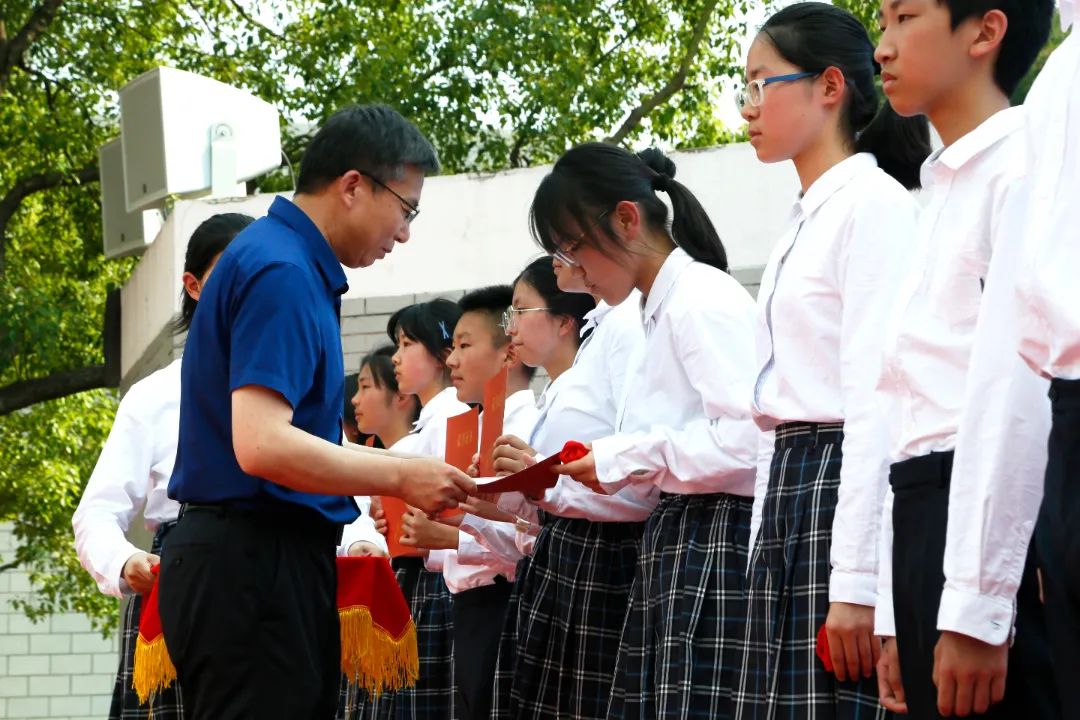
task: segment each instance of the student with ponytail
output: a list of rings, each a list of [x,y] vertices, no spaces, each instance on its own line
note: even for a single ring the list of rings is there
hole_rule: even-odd
[[[875,86],[874,47],[861,23],[847,11],[823,3],[807,2],[789,6],[767,19],[748,52],[745,88],[737,100],[761,162],[793,162],[802,187],[793,205],[789,227],[774,248],[763,275],[759,296],[753,413],[761,430],[775,431],[773,445],[764,447],[756,494],[753,552],[750,560],[744,654],[737,670],[736,718],[771,718],[777,707],[796,719],[882,716],[873,672],[881,649],[874,632],[878,531],[888,476],[886,430],[875,394],[886,317],[897,292],[916,221],[916,203],[907,190],[919,186],[919,166],[930,152],[927,121],[900,118],[884,103]],[[815,652],[822,627],[833,669],[827,669]]]
[[[659,490],[659,502],[646,519],[616,664],[608,718],[730,717],[731,671],[741,633],[745,568],[759,432],[750,415],[753,362],[754,304],[748,293],[728,273],[727,254],[708,216],[694,195],[674,178],[675,164],[655,149],[637,155],[616,146],[591,142],[564,153],[537,190],[531,210],[531,227],[539,243],[562,262],[580,268],[588,289],[614,307],[640,289],[645,342],[630,361],[612,435],[595,439],[586,458],[554,468],[597,493],[647,498]],[[660,194],[667,194],[673,209],[671,220]]]

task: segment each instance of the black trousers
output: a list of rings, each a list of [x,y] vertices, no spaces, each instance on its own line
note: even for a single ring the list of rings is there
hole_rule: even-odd
[[[457,720],[486,720],[490,717],[499,642],[513,585],[498,575],[495,584],[464,591],[454,596],[453,610],[455,683],[457,688]]]
[[[1064,718],[1080,718],[1080,698],[1077,694],[1077,686],[1080,682],[1080,381],[1054,380],[1051,385],[1052,418],[1044,498],[1035,534],[1042,568],[1046,612],[1054,663]]]
[[[282,505],[242,509],[232,506],[187,506],[162,553],[159,605],[165,640],[183,689],[187,720],[235,720],[246,718],[332,719],[336,712],[340,674],[340,634],[336,603],[335,545],[340,529],[300,506]]]
[[[904,690],[911,720],[938,719],[937,690],[932,678],[935,647],[938,639],[937,618],[944,581],[943,565],[948,515],[949,488],[954,453],[934,453],[895,464],[891,467],[890,478],[894,493],[893,589],[897,647]],[[983,716],[1000,720],[1025,718],[1053,720],[1061,717],[1052,674],[1044,614],[1039,597],[1034,547],[1029,552],[1017,598],[1016,639],[1009,653],[1005,698]]]

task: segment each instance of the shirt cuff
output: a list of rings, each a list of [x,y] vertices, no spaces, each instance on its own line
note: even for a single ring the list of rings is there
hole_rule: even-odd
[[[949,631],[963,634],[991,645],[1001,645],[1009,640],[1014,621],[1015,613],[1013,603],[999,597],[967,593],[946,586],[941,597],[938,619],[938,630]]]
[[[844,571],[833,570],[830,576],[829,591],[830,602],[840,602],[871,607],[877,606],[877,578],[875,574],[855,573]]]
[[[606,438],[602,438],[592,442],[591,449],[594,455],[594,465],[597,479],[606,493],[613,496],[631,483],[632,476],[625,476],[617,464],[617,459],[622,450],[618,435]]]
[[[444,568],[446,554],[451,551],[441,549],[429,551],[425,559],[425,566],[428,571],[435,572],[442,572]]]
[[[878,603],[875,609],[875,624],[874,631],[875,635],[882,637],[895,637],[896,635],[893,604],[891,595],[887,596],[883,594],[878,599]]]
[[[459,535],[459,540],[457,554],[458,562],[463,565],[482,565],[486,564],[486,559],[490,559],[490,551],[468,532],[462,531]]]

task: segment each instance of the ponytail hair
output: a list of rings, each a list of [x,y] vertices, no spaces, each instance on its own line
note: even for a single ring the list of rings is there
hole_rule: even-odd
[[[874,153],[880,168],[909,190],[920,187],[920,167],[931,152],[929,126],[926,117],[901,118],[881,96],[875,83],[881,68],[874,59],[874,46],[864,26],[849,11],[821,2],[801,2],[784,8],[770,17],[761,28],[760,35],[767,39],[782,58],[805,71],[821,72],[833,66],[842,72],[848,91],[841,126],[855,152]]]
[[[693,259],[728,272],[728,263],[725,249],[715,228],[701,204],[689,189],[675,180],[676,166],[663,152],[653,148],[635,154],[621,147],[604,143],[594,142],[576,146],[562,155],[537,189],[530,211],[530,228],[535,241],[550,255],[580,237],[584,243],[611,256],[619,241],[606,218],[620,201],[638,203],[647,226],[666,234]],[[669,224],[668,209],[657,192],[667,193],[672,204],[673,214]]]
[[[193,233],[186,248],[183,271],[201,279],[217,257],[221,254],[238,233],[254,221],[253,217],[240,213],[221,213],[212,216],[200,224]],[[197,301],[182,288],[181,293],[181,311],[171,324],[172,333],[179,335],[189,329],[196,309]]]

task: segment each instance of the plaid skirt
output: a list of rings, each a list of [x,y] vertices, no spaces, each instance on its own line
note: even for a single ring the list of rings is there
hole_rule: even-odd
[[[833,520],[838,498],[842,458],[843,424],[786,423],[776,428],[776,442],[764,504],[761,526],[749,568],[744,653],[737,666],[736,715],[737,720],[759,720],[812,718],[816,720],[862,720],[887,716],[879,704],[876,676],[856,682],[838,682],[815,655],[817,633],[826,620],[829,607],[830,554]]]
[[[608,719],[722,719],[731,717],[731,666],[739,653],[744,613],[744,582],[753,498],[722,494],[686,495],[665,493],[645,525],[642,548],[618,655],[617,670],[607,715]]]
[[[518,635],[517,631],[521,592],[521,579],[528,573],[532,558],[526,555],[518,562],[515,573],[516,577],[507,606],[504,625],[500,636],[492,698],[491,717],[501,720],[515,720],[510,711],[511,696],[515,683],[515,676]]]
[[[348,720],[454,720],[454,687],[452,599],[441,573],[428,571],[422,558],[396,558],[392,562],[398,582],[407,601],[416,627],[419,659],[419,678],[415,687],[392,693],[385,693],[377,699],[369,698],[366,691],[350,688],[343,676],[337,718]]]
[[[142,595],[134,595],[128,601],[122,620],[119,664],[115,682],[109,716],[110,720],[144,720],[151,715],[157,720],[170,720],[183,718],[183,707],[181,691],[177,682],[156,694],[152,702],[142,706],[133,687],[134,663],[142,605]],[[176,524],[175,521],[161,524],[154,537],[150,553],[159,555],[163,540]]]
[[[523,576],[518,577],[517,638],[509,696],[498,696],[493,704],[493,717],[517,718],[604,718],[614,675],[615,662],[642,536],[642,523],[598,522],[549,516],[537,538],[531,563]],[[506,659],[500,654],[500,670],[506,673]],[[500,680],[497,669],[496,690]]]

